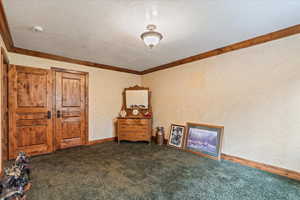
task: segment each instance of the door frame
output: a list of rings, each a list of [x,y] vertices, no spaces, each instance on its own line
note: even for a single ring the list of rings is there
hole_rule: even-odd
[[[8,76],[9,63],[10,64],[8,56],[4,48],[2,46],[0,50],[1,58],[1,64],[0,62],[1,68],[0,67],[1,75],[1,79],[0,77],[1,85],[1,101],[0,99],[1,107],[1,118],[2,118],[2,113],[4,108],[4,104],[3,99],[4,98],[3,94],[4,90],[7,90],[7,95],[8,95],[8,81],[5,89],[2,84],[3,80],[3,65],[6,64],[7,64],[7,73],[6,75]],[[8,160],[8,143],[6,147],[7,151],[7,155],[2,155],[3,141],[3,136],[4,136],[3,132],[2,121],[3,119],[1,119],[0,131],[0,148],[1,152],[0,171],[0,175],[2,175],[3,171],[3,165],[4,161]],[[6,136],[7,138],[9,133],[8,124],[8,113],[9,112],[5,113],[7,115],[6,120],[7,118],[7,131]],[[8,96],[7,97],[6,95],[7,101],[7,109],[8,107]]]
[[[53,119],[53,139],[54,137],[53,144],[53,151],[55,151],[57,150],[56,131],[56,119],[57,115],[56,110],[56,77],[55,73],[58,72],[63,72],[77,74],[85,75],[85,130],[84,145],[88,145],[89,143],[89,72],[78,71],[76,70],[72,70],[61,68],[55,67],[51,67],[52,76],[53,80],[52,79],[53,85],[52,89],[53,93],[52,97],[53,99],[53,104],[52,110],[53,116],[52,121]]]

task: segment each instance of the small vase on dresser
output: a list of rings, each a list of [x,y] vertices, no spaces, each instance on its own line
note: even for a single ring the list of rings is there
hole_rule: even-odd
[[[146,141],[151,143],[152,135],[152,111],[150,101],[151,91],[150,93],[149,88],[140,87],[138,86],[133,86],[135,87],[125,88],[123,94],[123,106],[121,110],[120,115],[117,119],[117,130],[118,144],[121,141],[131,141],[135,142],[140,141]]]

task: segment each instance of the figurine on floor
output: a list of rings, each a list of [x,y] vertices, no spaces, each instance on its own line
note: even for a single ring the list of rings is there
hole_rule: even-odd
[[[21,170],[23,174],[27,176],[28,180],[30,180],[30,175],[29,160],[25,153],[24,152],[20,152],[17,157],[15,161],[15,165],[19,167]]]
[[[29,184],[30,176],[29,159],[27,158],[25,153],[21,152],[20,152],[15,161],[13,165],[9,168],[5,169],[5,175],[1,181],[0,186],[0,200],[21,200],[25,199],[25,189]]]

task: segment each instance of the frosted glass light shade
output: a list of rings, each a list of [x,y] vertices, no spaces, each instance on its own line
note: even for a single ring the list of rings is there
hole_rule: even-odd
[[[153,31],[156,27],[153,25],[148,25],[148,27],[146,27],[150,30],[146,32],[144,32],[141,36],[141,38],[148,47],[152,48],[157,45],[158,45],[160,41],[163,37],[159,32]]]

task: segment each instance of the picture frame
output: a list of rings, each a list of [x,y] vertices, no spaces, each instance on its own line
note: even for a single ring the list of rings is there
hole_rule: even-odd
[[[169,135],[168,146],[179,148],[183,148],[184,146],[185,141],[185,137],[186,131],[185,133],[186,127],[182,125],[172,124],[171,123],[170,133]]]
[[[191,123],[187,123],[187,130],[185,142],[185,150],[203,156],[216,160],[221,160],[222,143],[224,131],[224,126],[212,125],[207,124]]]

